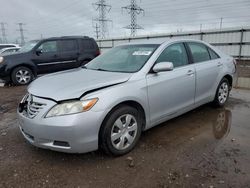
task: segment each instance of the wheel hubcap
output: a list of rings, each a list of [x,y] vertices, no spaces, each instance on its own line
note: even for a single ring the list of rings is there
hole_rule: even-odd
[[[225,82],[223,82],[219,88],[218,97],[218,99],[221,104],[225,103],[226,99],[227,100],[229,89],[228,84]]]
[[[134,116],[130,114],[126,114],[121,116],[114,122],[111,133],[111,140],[112,144],[115,148],[119,150],[123,150],[129,147],[134,141],[137,134],[137,131],[138,127],[137,122]]]
[[[225,116],[225,112],[223,112],[219,113],[219,114],[216,121],[216,127],[215,127],[217,132],[220,132],[223,128],[225,125],[226,117]]]
[[[25,84],[29,82],[31,78],[31,76],[29,72],[30,71],[24,70],[19,70],[16,74],[17,81],[21,84]]]

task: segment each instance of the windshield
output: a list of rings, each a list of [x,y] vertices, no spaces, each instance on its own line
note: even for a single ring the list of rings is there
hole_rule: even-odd
[[[142,68],[154,51],[159,45],[151,44],[145,44],[141,45],[129,45],[119,46],[112,49],[98,57],[93,60],[86,65],[85,68],[90,69],[103,71],[120,72],[125,72],[130,73],[139,71]]]
[[[33,40],[35,41],[30,41],[25,44],[22,48],[17,51],[19,52],[27,52],[33,49],[33,47],[40,41]]]

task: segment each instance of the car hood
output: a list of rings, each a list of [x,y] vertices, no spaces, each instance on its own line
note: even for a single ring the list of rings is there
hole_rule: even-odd
[[[58,101],[79,98],[85,93],[90,91],[116,84],[122,83],[127,81],[131,77],[132,73],[125,73],[109,72],[92,70],[88,69],[79,68],[77,69],[55,73],[40,77],[31,83],[28,88],[28,92],[36,96],[40,97],[49,98]]]
[[[0,56],[4,57],[5,60],[13,59],[17,59],[22,58],[27,54],[29,53],[26,52],[14,52],[16,53],[4,54],[0,54]]]

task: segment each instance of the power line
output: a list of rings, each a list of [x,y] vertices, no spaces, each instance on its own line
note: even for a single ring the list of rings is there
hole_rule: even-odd
[[[18,31],[20,32],[20,40],[21,40],[20,44],[22,45],[26,44],[25,43],[24,31],[23,26],[26,24],[22,23],[17,23],[17,24],[19,27]]]
[[[99,1],[93,4],[93,5],[98,12],[99,10],[99,14],[98,18],[94,19],[95,22],[96,20],[99,24],[99,26],[101,30],[101,38],[106,38],[108,32],[107,23],[108,22],[113,22],[109,19],[107,19],[107,15],[106,15],[111,9],[111,5],[106,4],[106,1],[104,0],[99,0]]]
[[[2,22],[0,23],[1,25],[1,30],[2,38],[1,42],[4,43],[8,43],[6,33],[5,25],[7,25],[7,23]]]
[[[136,36],[137,29],[144,29],[139,25],[137,23],[137,15],[138,15],[142,13],[144,14],[144,9],[143,9],[137,5],[136,0],[131,0],[131,4],[127,6],[121,8],[127,10],[128,14],[130,14],[131,18],[131,22],[130,25],[129,25],[124,28],[129,29],[131,30],[131,35],[132,37]]]

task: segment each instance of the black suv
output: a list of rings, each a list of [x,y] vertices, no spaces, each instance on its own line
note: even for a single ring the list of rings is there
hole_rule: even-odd
[[[30,83],[38,74],[42,74],[65,70],[69,69],[76,68],[85,64],[100,54],[100,51],[97,44],[93,38],[86,37],[80,36],[81,37],[73,36],[69,36],[65,37],[60,37],[50,38],[38,41],[38,40],[31,41],[25,44],[18,52],[18,53],[7,55],[0,57],[0,78],[4,80],[7,83],[11,82],[16,85],[24,85]]]

